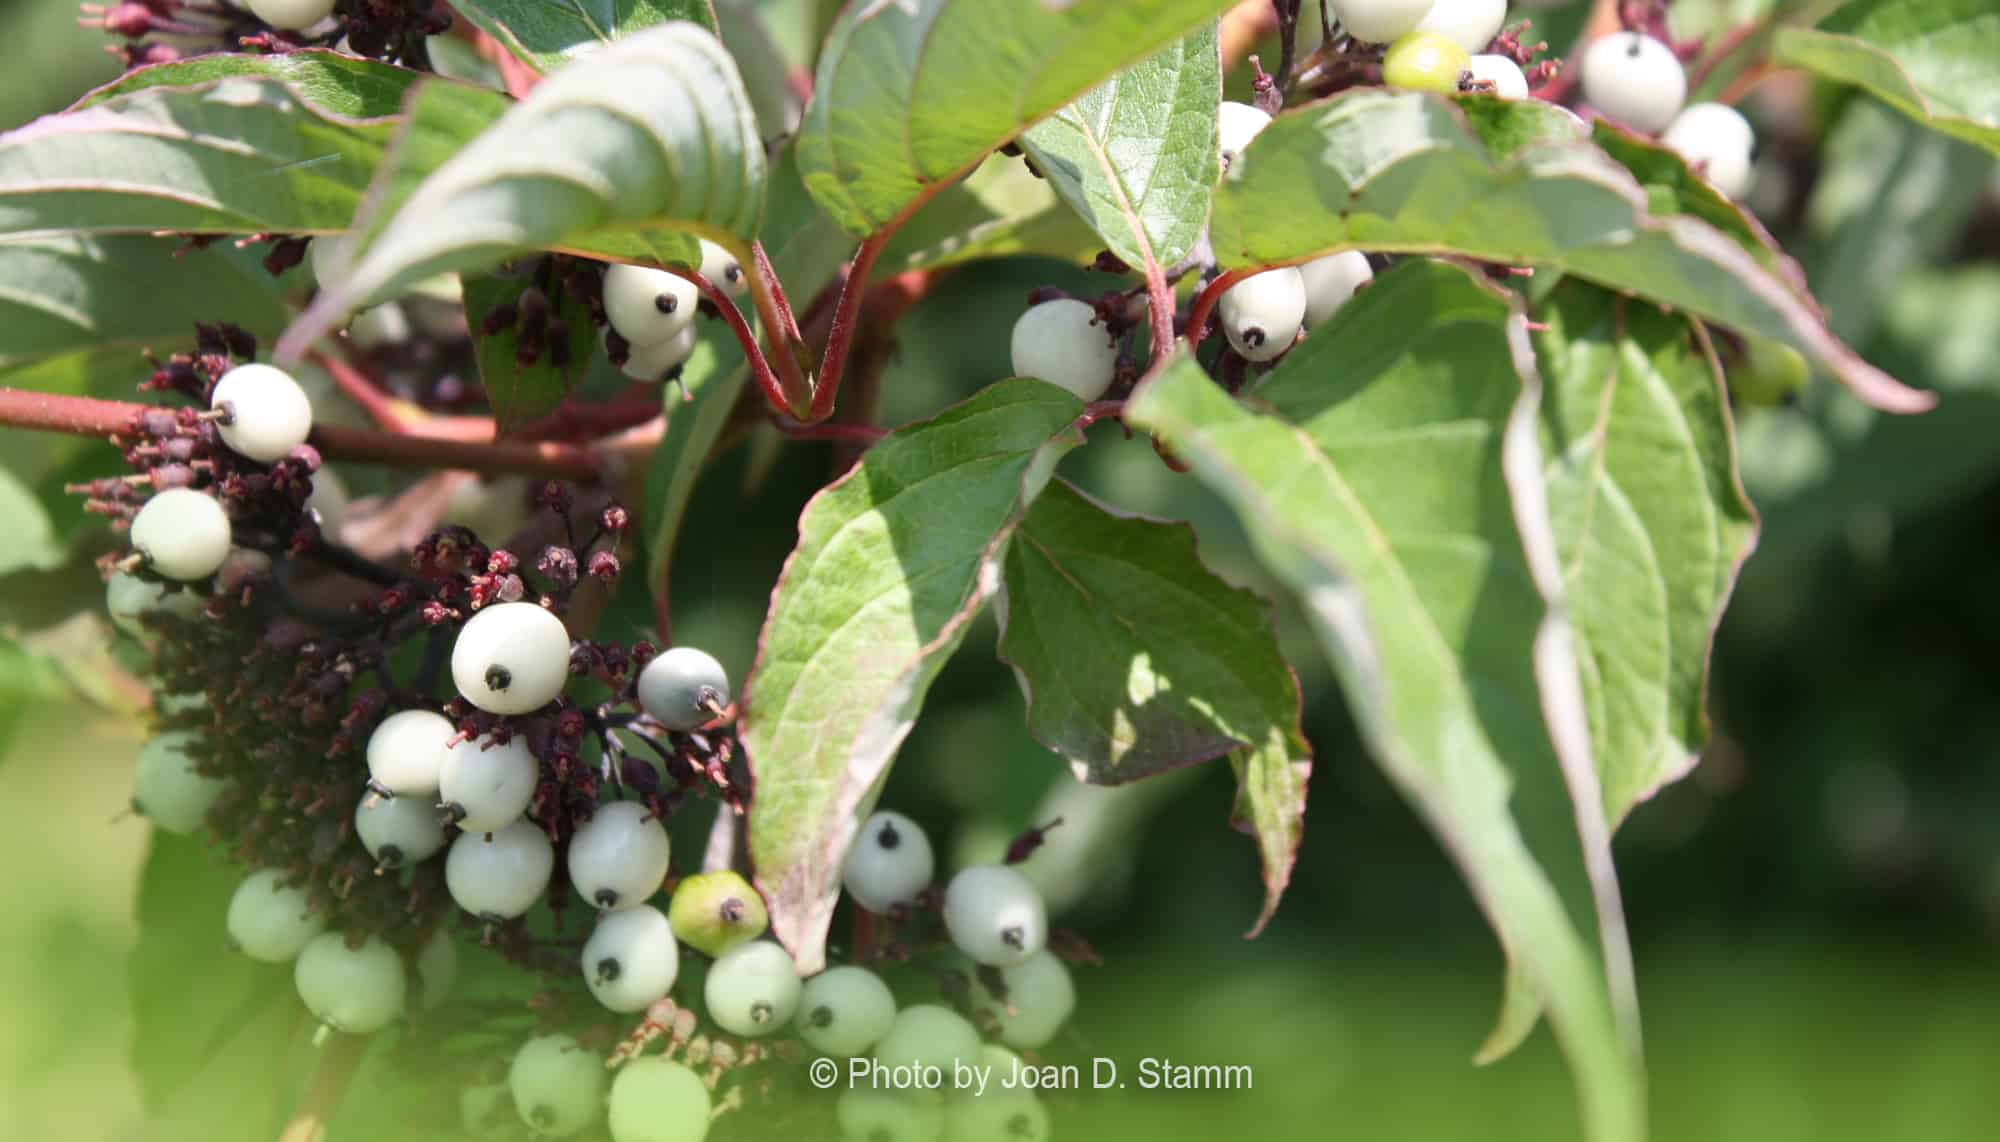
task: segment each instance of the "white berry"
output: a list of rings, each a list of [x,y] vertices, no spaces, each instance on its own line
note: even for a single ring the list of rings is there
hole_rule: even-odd
[[[143,621],[145,615],[157,612],[191,618],[200,612],[203,605],[202,595],[186,590],[169,590],[164,584],[144,579],[123,571],[114,573],[107,583],[106,594],[107,611],[115,625],[135,638],[145,639],[151,636]]]
[[[1023,963],[1000,970],[1005,993],[1004,999],[994,995],[980,982],[979,993],[998,1024],[998,1038],[1009,1046],[1024,1049],[1038,1049],[1050,1042],[1074,1010],[1076,996],[1069,968],[1056,956],[1045,949]]]
[[[1690,165],[1700,170],[1724,195],[1739,200],[1750,190],[1754,174],[1753,157],[1755,134],[1749,122],[1735,108],[1719,103],[1705,102],[1689,106],[1678,115],[1662,134],[1662,142],[1682,155]]]
[[[315,936],[301,951],[294,968],[294,984],[305,1006],[324,1024],[344,1033],[367,1034],[380,1029],[404,1013],[406,997],[406,975],[401,957],[378,936],[370,936],[357,948],[349,948],[342,933],[331,931]]]
[[[1119,349],[1091,305],[1075,299],[1059,298],[1032,305],[1017,320],[1011,333],[1011,366],[1015,376],[1035,378],[1062,387],[1084,401],[1098,400],[1110,386],[1115,375]]]
[[[722,246],[706,239],[700,239],[701,259],[700,272],[709,282],[733,297],[741,296],[747,289],[748,285],[743,268],[737,258]]]
[[[552,845],[539,827],[522,819],[488,834],[466,832],[453,841],[446,859],[446,883],[451,896],[461,909],[493,924],[525,914],[545,894],[555,861]]]
[[[1355,38],[1369,43],[1386,44],[1417,28],[1434,6],[1434,0],[1327,0],[1343,28]]]
[[[659,383],[691,357],[698,343],[698,331],[694,325],[690,324],[664,340],[650,345],[633,345],[629,347],[627,360],[620,370],[629,378],[647,383]]]
[[[581,952],[581,969],[587,987],[602,1006],[615,1013],[639,1013],[668,994],[679,971],[678,945],[666,916],[653,907],[643,906],[602,914]]]
[[[1005,1047],[989,1044],[982,1048],[980,1062],[990,1079],[984,1089],[960,1093],[945,1103],[944,1142],[1043,1142],[1051,1136],[1048,1113],[1032,1090],[1002,1085],[1020,1072],[1023,1063],[1019,1055]]]
[[[1218,137],[1222,168],[1225,172],[1233,168],[1246,147],[1271,121],[1271,116],[1253,105],[1225,100],[1218,107]]]
[[[620,264],[606,270],[602,296],[607,319],[622,338],[633,346],[655,345],[668,340],[690,327],[697,310],[699,290],[692,282],[664,270]]]
[[[536,1134],[547,1137],[568,1137],[594,1124],[601,1111],[607,1084],[603,1060],[566,1034],[549,1034],[529,1039],[517,1052],[509,1069],[508,1086],[518,1115]]]
[[[520,818],[530,805],[540,778],[540,765],[524,738],[518,735],[499,745],[490,738],[464,740],[452,746],[446,753],[439,775],[438,797],[441,805],[466,833],[483,833],[499,829]]]
[[[714,719],[731,701],[730,683],[726,671],[714,657],[694,647],[678,646],[664,651],[652,659],[641,672],[636,687],[640,704],[648,714],[670,729],[682,731],[693,730]]]
[[[957,949],[981,964],[1004,967],[1024,962],[1045,947],[1047,932],[1046,908],[1040,893],[1023,874],[1004,864],[969,867],[956,874],[945,892],[944,923]]]
[[[458,956],[455,943],[446,929],[440,926],[419,950],[415,962],[420,1006],[426,1009],[436,1007],[447,996],[456,977],[458,968]]]
[[[452,673],[459,692],[474,705],[487,712],[506,715],[532,713],[560,695],[568,679],[571,648],[569,634],[555,614],[532,602],[492,604],[476,613],[461,630],[453,648]]]
[[[305,503],[306,510],[317,520],[322,536],[331,542],[337,542],[345,525],[350,496],[344,481],[333,469],[322,465],[312,476],[312,490]]]
[[[1270,361],[1290,348],[1304,324],[1307,300],[1305,282],[1296,267],[1283,267],[1246,277],[1225,291],[1216,308],[1226,337],[1238,354],[1252,362]]]
[[[306,945],[326,928],[324,918],[313,912],[304,889],[284,884],[284,875],[275,869],[258,870],[241,882],[232,896],[226,915],[226,928],[231,942],[250,958],[269,963],[284,963],[295,959]]]
[[[1476,54],[1471,56],[1467,69],[1474,81],[1491,84],[1495,95],[1502,99],[1516,101],[1528,98],[1529,88],[1525,74],[1514,60],[1506,56],[1494,54]]]
[[[576,830],[569,845],[567,865],[572,883],[580,896],[606,911],[637,907],[658,891],[668,871],[672,847],[665,827],[644,805],[623,800],[601,806],[587,823]]]
[[[1305,328],[1316,328],[1331,318],[1373,274],[1365,254],[1358,251],[1345,251],[1313,260],[1297,268],[1306,291]]]
[[[135,768],[133,808],[159,828],[173,834],[190,834],[203,823],[205,816],[229,784],[225,780],[199,774],[186,749],[197,737],[188,731],[168,731],[149,740],[140,751]]]
[[[608,1107],[608,1123],[613,1142],[702,1142],[708,1132],[711,1108],[710,1094],[700,1077],[685,1064],[654,1055],[637,1058],[622,1065],[611,1085]]]
[[[719,957],[711,967],[704,986],[704,998],[711,1020],[731,1034],[746,1038],[762,1037],[791,1023],[798,1006],[802,989],[792,957],[783,947],[771,941],[757,941],[738,946]]]
[[[1584,100],[1602,114],[1638,132],[1655,133],[1667,128],[1682,108],[1687,94],[1687,77],[1680,61],[1668,44],[1642,33],[1627,30],[1597,39],[1584,52],[1580,75]]]
[[[1418,24],[1418,29],[1443,35],[1470,53],[1481,53],[1498,34],[1505,20],[1508,0],[1436,0]]]
[[[226,372],[214,386],[209,407],[229,414],[216,425],[223,442],[234,451],[250,459],[270,463],[283,458],[307,439],[313,423],[312,405],[305,392],[289,374],[271,365],[254,363],[238,366]]]
[[[379,869],[395,869],[418,863],[434,855],[444,847],[445,839],[439,811],[431,798],[422,796],[401,796],[387,797],[371,792],[364,795],[355,812],[355,832]]]
[[[394,713],[382,721],[370,735],[365,750],[371,781],[382,790],[399,797],[432,798],[438,792],[440,775],[451,741],[457,734],[456,726],[442,715],[429,710],[413,709]]]
[[[934,1098],[906,1091],[870,1089],[864,1085],[843,1090],[836,1102],[835,1115],[841,1138],[847,1142],[937,1142],[944,1128],[944,1111]]]
[[[876,1044],[874,1058],[884,1067],[935,1068],[942,1073],[943,1083],[948,1087],[952,1082],[956,1067],[962,1063],[969,1067],[978,1061],[981,1049],[980,1037],[975,1027],[955,1011],[936,1004],[920,1004],[907,1007],[898,1012],[888,1031]]]
[[[934,854],[927,835],[913,820],[902,814],[887,810],[875,813],[863,823],[845,861],[842,885],[861,907],[873,913],[885,913],[899,904],[909,904],[931,884],[934,873]]]
[[[318,23],[329,15],[334,7],[334,0],[247,0],[247,7],[262,21],[273,28],[291,31],[301,31]]]
[[[158,492],[142,506],[130,525],[130,545],[145,558],[151,570],[165,577],[182,581],[205,580],[219,568],[231,550],[231,524],[223,508],[212,496],[184,487]]]
[[[821,1054],[837,1058],[850,1058],[863,1055],[890,1031],[898,1009],[892,992],[875,973],[859,966],[843,965],[827,969],[804,983],[796,1021],[799,1036]]]

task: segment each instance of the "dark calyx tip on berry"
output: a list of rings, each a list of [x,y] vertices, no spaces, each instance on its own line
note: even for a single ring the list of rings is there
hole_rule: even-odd
[[[597,891],[592,898],[595,903],[599,908],[607,910],[616,908],[621,898],[620,894],[612,889],[604,888]]]
[[[880,848],[887,850],[893,850],[899,847],[902,838],[892,822],[885,822],[877,833],[877,843]]]
[[[399,868],[404,860],[404,855],[400,847],[393,845],[384,845],[377,854],[379,869],[392,869]]]
[[[826,1028],[831,1026],[834,1020],[833,1010],[827,1005],[822,1004],[816,1007],[809,1012],[806,1020],[808,1025],[815,1028]]]
[[[670,315],[677,311],[679,304],[679,298],[671,293],[663,292],[656,295],[654,302],[654,306],[660,313]]]
[[[717,913],[721,922],[728,925],[735,925],[742,922],[747,905],[740,898],[731,896],[722,901],[718,907]]]
[[[749,1013],[752,1023],[761,1024],[770,1022],[776,1013],[772,1004],[767,1001],[758,1001],[751,1006]]]
[[[1019,950],[1025,947],[1025,932],[1020,926],[1011,926],[1001,930],[1000,935],[1001,942],[1011,948]]]
[[[604,957],[596,963],[596,973],[598,982],[603,983],[616,981],[622,975],[622,968],[619,960],[614,957]]]
[[[553,1108],[546,1104],[538,1104],[530,1109],[528,1116],[533,1125],[541,1129],[546,1130],[556,1124],[557,1116]]]
[[[1018,1138],[1031,1139],[1036,1137],[1034,1122],[1030,1115],[1023,1112],[1011,1116],[1005,1124],[1005,1129],[1008,1136]]]
[[[506,667],[496,664],[488,667],[484,674],[483,679],[488,688],[496,692],[507,690],[511,685],[512,677],[511,672]]]
[[[1260,348],[1266,340],[1267,336],[1266,332],[1259,326],[1248,326],[1241,331],[1240,336],[1244,343],[1251,348]]]
[[[438,807],[443,818],[443,823],[447,825],[456,825],[463,821],[468,814],[466,809],[461,805],[455,802],[441,803]]]

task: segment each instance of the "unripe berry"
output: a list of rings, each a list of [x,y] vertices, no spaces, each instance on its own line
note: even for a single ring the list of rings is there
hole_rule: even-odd
[[[325,929],[325,919],[312,911],[305,891],[285,884],[282,872],[267,868],[254,873],[241,882],[230,900],[225,923],[231,942],[247,956],[266,963],[284,963],[295,959],[306,945]]]
[[[843,1090],[836,1102],[835,1115],[841,1138],[847,1142],[937,1142],[944,1127],[944,1110],[936,1099],[917,1092],[872,1089],[866,1086],[855,1086]]]
[[[703,277],[732,297],[740,297],[746,292],[748,285],[743,268],[735,256],[718,244],[705,239],[700,239],[701,260],[700,271]]]
[[[534,712],[560,695],[568,679],[571,642],[560,618],[535,603],[515,602],[490,605],[473,615],[460,632],[452,650],[452,674],[459,693],[476,706],[491,713],[508,715]]]
[[[606,911],[639,907],[660,888],[670,866],[671,844],[663,823],[637,802],[621,801],[600,806],[589,821],[576,830],[569,845],[567,864],[570,878],[579,896]]]
[[[627,265],[613,265],[606,270],[602,296],[607,319],[618,334],[634,347],[655,345],[669,340],[690,326],[697,311],[700,291],[692,282],[663,270]]]
[[[540,778],[540,765],[523,737],[514,736],[504,744],[493,744],[492,740],[470,739],[457,743],[447,751],[439,775],[438,796],[442,806],[465,833],[474,834],[495,831],[519,819],[530,805]]]
[[[1373,272],[1366,255],[1358,251],[1345,251],[1313,260],[1297,267],[1306,291],[1305,328],[1317,328],[1333,317],[1362,285],[1372,280]]]
[[[1218,107],[1218,141],[1222,167],[1225,172],[1234,169],[1244,150],[1251,142],[1271,121],[1272,117],[1261,109],[1249,104],[1225,100]]]
[[[537,1135],[560,1138],[576,1134],[595,1123],[602,1109],[607,1083],[603,1059],[566,1034],[550,1034],[529,1039],[517,1052],[509,1069],[508,1086],[518,1115]]]
[[[1519,65],[1509,57],[1495,54],[1477,54],[1470,57],[1467,70],[1474,81],[1491,84],[1495,95],[1501,99],[1517,101],[1529,98],[1529,87],[1526,77]]]
[[[1435,0],[1416,27],[1420,30],[1437,33],[1452,41],[1469,53],[1483,52],[1498,34],[1505,20],[1508,0]]]
[[[976,1028],[957,1012],[936,1004],[919,1004],[907,1007],[898,1012],[886,1034],[876,1044],[874,1057],[885,1068],[908,1067],[920,1069],[934,1067],[942,1071],[946,1085],[951,1084],[955,1069],[961,1062],[968,1067],[977,1063],[981,1052],[981,1042]]]
[[[409,340],[413,331],[410,320],[401,306],[394,302],[387,302],[362,311],[353,318],[348,327],[349,340],[359,349],[368,350]]]
[[[198,774],[186,748],[197,736],[187,731],[169,731],[152,738],[142,747],[135,768],[132,808],[165,832],[186,835],[201,826],[206,814],[229,784],[225,780]]]
[[[926,833],[911,819],[899,813],[884,810],[874,814],[863,823],[844,863],[843,882],[845,889],[863,909],[884,914],[897,905],[910,903],[931,884],[934,873],[934,854]]]
[[[157,493],[142,506],[132,521],[129,538],[133,549],[144,556],[150,569],[164,577],[184,581],[204,580],[215,573],[231,550],[231,524],[222,506],[210,495],[187,488],[174,488]]]
[[[1662,142],[1682,155],[1690,165],[1697,168],[1726,196],[1738,200],[1748,193],[1754,180],[1753,154],[1756,136],[1749,122],[1735,108],[1719,103],[1697,103],[1680,112],[1662,135]]]
[[[1446,93],[1458,91],[1462,76],[1469,67],[1470,53],[1447,37],[1429,31],[1414,31],[1398,39],[1390,46],[1383,59],[1383,78],[1386,85],[1393,88]]]
[[[289,374],[273,366],[253,363],[233,367],[220,378],[211,394],[210,407],[216,410],[225,410],[231,415],[216,425],[223,442],[234,451],[250,459],[266,463],[282,459],[307,439],[313,423],[313,410],[307,394]]]
[[[986,865],[967,868],[958,873],[947,888],[944,904],[944,921],[951,938],[960,951],[981,964],[1003,967],[1022,963],[1043,949],[1047,936],[1046,910],[1040,893],[1026,877],[1007,865]]]
[[[461,909],[493,924],[525,914],[545,894],[554,863],[553,848],[542,830],[528,821],[518,820],[489,834],[465,833],[453,841],[446,859],[446,883],[451,896]]]
[[[1597,39],[1584,50],[1580,78],[1584,100],[1604,115],[1636,131],[1655,134],[1669,126],[1685,102],[1688,87],[1684,67],[1671,48],[1661,41],[1640,32],[1623,31]]]
[[[354,821],[356,835],[380,869],[396,869],[428,859],[444,847],[445,837],[438,810],[430,797],[416,796],[383,797],[372,792],[364,795],[356,810]]]
[[[612,1012],[629,1013],[641,1012],[668,994],[678,973],[678,946],[666,917],[655,908],[641,906],[602,915],[582,949],[581,968],[586,985],[598,1002]]]
[[[983,1091],[963,1092],[945,1102],[944,1142],[1046,1142],[1051,1130],[1047,1111],[1032,1090],[1002,1086],[1003,1078],[1017,1074],[1023,1064],[1019,1056],[1006,1048],[989,1044],[982,1048],[980,1063],[992,1077]]]
[[[1386,44],[1399,38],[1416,28],[1434,6],[1434,0],[1327,0],[1343,29],[1355,38],[1370,43]]]
[[[289,31],[301,31],[311,27],[330,15],[334,7],[334,0],[246,0],[248,7],[257,18],[273,28]]]
[[[612,1082],[608,1105],[608,1123],[613,1142],[702,1142],[708,1132],[711,1108],[710,1094],[700,1077],[686,1065],[654,1055],[633,1059],[622,1066]]]
[[[774,942],[761,941],[741,945],[718,958],[710,968],[703,991],[709,1017],[726,1032],[746,1039],[769,1035],[790,1023],[796,1013],[802,988],[791,954]]]
[[[345,525],[350,496],[344,481],[331,467],[322,466],[312,475],[312,490],[305,503],[306,510],[317,519],[322,536],[330,542],[338,542]]]
[[[1005,992],[1004,999],[995,997],[980,983],[979,992],[983,1006],[990,1011],[999,1027],[998,1038],[1009,1046],[1022,1049],[1038,1049],[1048,1044],[1073,1012],[1076,998],[1073,981],[1068,968],[1059,957],[1045,949],[1022,963],[1000,969]]]
[[[1745,358],[1728,369],[1727,377],[1730,394],[1741,404],[1758,407],[1775,407],[1791,402],[1807,386],[1811,373],[1810,365],[1799,351],[1784,343],[1761,337],[1748,338]]]
[[[694,647],[677,645],[655,656],[641,672],[636,685],[638,699],[645,712],[670,729],[681,731],[693,730],[714,719],[719,711],[731,703],[730,683],[726,671],[714,657]]]
[[[357,948],[349,948],[340,932],[324,932],[307,943],[299,955],[294,968],[295,987],[306,1006],[324,1025],[352,1034],[368,1034],[380,1029],[404,1013],[407,987],[403,962],[395,950],[377,936],[370,936]]]
[[[659,383],[673,370],[683,364],[690,358],[698,344],[698,330],[692,323],[659,342],[647,345],[632,345],[621,371],[629,378],[648,383]]]
[[[891,1030],[898,1010],[892,992],[875,973],[857,966],[846,965],[830,968],[804,982],[796,1022],[800,1038],[822,1054],[839,1059],[862,1056]]]
[[[1217,305],[1218,318],[1231,347],[1248,361],[1269,362],[1289,349],[1303,327],[1308,299],[1304,281],[1296,267],[1282,267],[1246,277],[1226,290]]]
[[[1035,378],[1064,388],[1085,402],[1100,399],[1115,378],[1118,350],[1107,329],[1098,321],[1094,307],[1075,299],[1057,298],[1027,308],[1016,321],[1011,334],[1011,367],[1016,376]]]
[[[191,591],[170,590],[164,585],[119,570],[106,583],[106,608],[114,624],[134,638],[147,639],[151,633],[144,625],[143,616],[156,611],[190,618],[199,613],[203,604],[202,596]]]
[[[432,798],[438,793],[440,774],[457,728],[447,719],[434,711],[413,709],[395,713],[384,719],[369,736],[365,753],[372,783],[393,795],[419,799]]]
[[[768,913],[761,895],[739,874],[729,869],[688,876],[675,887],[668,916],[678,939],[713,958],[763,935],[768,926]]]

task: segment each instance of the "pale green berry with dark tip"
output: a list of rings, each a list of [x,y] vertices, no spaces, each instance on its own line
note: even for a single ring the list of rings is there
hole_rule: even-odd
[[[602,1113],[607,1084],[604,1062],[599,1055],[581,1046],[572,1036],[557,1033],[531,1038],[516,1052],[508,1072],[508,1087],[519,1118],[537,1135],[558,1138],[572,1136],[595,1124]]]
[[[763,935],[768,927],[768,912],[763,898],[749,882],[732,870],[719,870],[685,877],[675,888],[668,914],[673,930],[680,941],[713,958]]]

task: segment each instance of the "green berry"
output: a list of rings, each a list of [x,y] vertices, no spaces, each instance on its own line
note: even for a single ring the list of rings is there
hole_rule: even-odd
[[[1436,32],[1416,31],[1403,36],[1390,45],[1383,62],[1384,83],[1393,88],[1449,93],[1459,90],[1461,76],[1470,66],[1470,53],[1451,39]]]
[[[608,1123],[613,1142],[701,1142],[708,1133],[711,1100],[708,1090],[698,1075],[684,1064],[656,1056],[645,1056],[625,1063],[612,1083],[608,1107]]]
[[[674,891],[668,917],[677,938],[703,954],[718,957],[761,936],[768,928],[768,913],[761,895],[739,874],[731,870],[721,870],[685,877]]]
[[[1750,338],[1745,358],[1728,370],[1730,393],[1742,404],[1760,407],[1775,407],[1790,403],[1804,390],[1810,378],[1810,365],[1799,351],[1784,343],[1762,338]]]
[[[564,1137],[578,1133],[596,1122],[602,1110],[607,1082],[603,1059],[566,1034],[549,1034],[528,1040],[517,1052],[510,1067],[508,1083],[518,1116],[537,1134],[546,1137]]]

